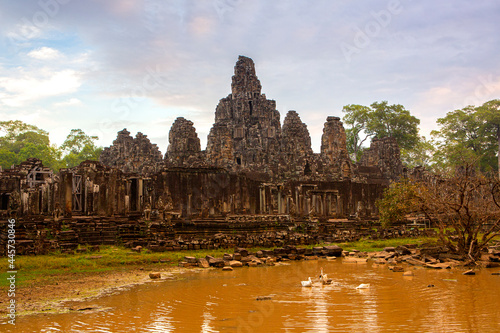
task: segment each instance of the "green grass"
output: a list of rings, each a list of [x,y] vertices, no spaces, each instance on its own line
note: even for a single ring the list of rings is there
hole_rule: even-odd
[[[421,238],[403,238],[380,240],[362,240],[354,242],[344,243],[337,244],[345,250],[351,250],[355,249],[363,252],[367,252],[380,251],[387,247],[395,247],[408,244],[415,244],[434,243],[436,242],[436,238],[419,237]]]
[[[127,248],[115,246],[101,246],[101,252],[68,254],[57,252],[45,255],[29,256],[25,256],[17,255],[15,263],[17,271],[16,282],[20,287],[67,275],[89,274],[120,269],[133,269],[142,266],[158,265],[158,267],[171,266],[177,266],[179,262],[186,256],[192,256],[198,258],[203,258],[208,255],[216,257],[222,257],[224,253],[232,253],[232,249],[194,250],[173,251],[161,252],[150,252],[144,249],[141,253],[133,252]],[[8,287],[7,275],[8,267],[7,257],[0,258],[0,287]],[[158,263],[160,259],[169,261],[166,263]],[[91,259],[98,256],[101,258]]]

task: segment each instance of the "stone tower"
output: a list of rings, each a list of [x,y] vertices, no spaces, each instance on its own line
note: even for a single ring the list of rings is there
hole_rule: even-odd
[[[390,179],[395,180],[399,179],[402,175],[403,169],[402,163],[400,157],[400,149],[395,138],[390,137],[386,137],[381,139],[374,138],[371,143],[369,149],[364,152],[360,161],[360,165],[365,166],[377,166],[381,171],[383,176]]]
[[[306,124],[302,122],[297,112],[293,110],[289,110],[285,118],[282,129],[282,134],[281,153],[283,169],[292,172],[293,175],[304,175],[308,173],[311,167],[310,164],[310,160],[313,155],[313,151],[311,147],[311,138]]]
[[[348,154],[346,143],[346,134],[342,123],[339,117],[335,117],[329,116],[324,126],[321,144],[321,156],[330,172],[340,175],[343,178],[350,178],[352,173],[352,164]]]
[[[276,108],[275,100],[268,100],[265,95],[261,93],[261,85],[255,73],[255,66],[253,60],[247,57],[239,56],[232,79],[232,93],[225,98],[221,99],[216,108],[214,125],[208,136],[206,153],[208,160],[218,166],[230,167],[233,171],[242,170],[263,172],[272,174],[277,171],[280,148],[281,134],[280,115]]]
[[[138,132],[135,138],[132,137],[127,129],[118,132],[117,139],[113,140],[113,145],[104,149],[99,158],[99,161],[103,164],[112,167],[116,167],[124,172],[130,173],[149,174],[153,173],[159,170],[159,167],[162,161],[162,155],[156,144],[152,144],[145,134]]]
[[[202,165],[201,147],[200,140],[193,125],[193,122],[182,117],[178,117],[174,122],[169,133],[169,144],[165,158],[166,166],[175,167],[180,167],[185,166],[194,167]]]

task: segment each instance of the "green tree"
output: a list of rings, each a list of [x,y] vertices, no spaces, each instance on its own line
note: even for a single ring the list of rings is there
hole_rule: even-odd
[[[0,165],[2,169],[6,169],[10,168],[15,164],[17,163],[18,159],[17,155],[11,151],[8,151],[10,150],[4,148],[0,148]]]
[[[366,133],[366,128],[368,121],[369,123],[371,109],[365,106],[352,104],[343,107],[342,113],[344,112],[343,122],[348,126],[346,130],[347,148],[352,160],[358,161],[361,157],[363,143],[372,135]]]
[[[55,146],[49,146],[39,145],[31,143],[26,143],[23,147],[18,154],[18,163],[19,163],[33,157],[37,158],[42,160],[43,165],[48,167],[54,171],[58,171],[62,167],[61,160],[61,151]]]
[[[67,153],[63,159],[63,163],[67,168],[73,167],[78,165],[82,162],[86,160],[98,160],[101,152],[102,152],[102,147],[97,147],[94,142],[98,140],[98,136],[90,136],[86,134],[83,130],[79,129],[72,129],[70,133],[60,148]]]
[[[479,119],[482,120],[482,133],[487,137],[491,138],[491,141],[496,141],[497,159],[497,164],[500,178],[500,100],[496,99],[484,103],[481,107],[477,108],[477,114]]]
[[[419,119],[411,115],[409,111],[404,108],[401,104],[397,104],[389,105],[387,101],[375,102],[371,104],[372,111],[370,117],[370,121],[367,126],[367,132],[373,134],[375,138],[391,137],[395,138],[400,148],[405,149],[413,149],[419,140],[418,131],[419,133],[418,125],[421,123]]]
[[[401,149],[401,160],[407,167],[412,168],[419,166],[430,168],[435,162],[434,158],[436,151],[435,144],[433,140],[428,140],[422,136],[412,149]]]
[[[359,160],[362,150],[362,146],[368,138],[373,137],[379,138],[388,137],[392,137],[396,139],[400,148],[410,152],[420,141],[418,125],[420,124],[420,120],[412,115],[400,104],[389,105],[387,101],[372,103],[370,107],[353,104],[344,106],[343,111],[345,114],[342,121],[348,126],[346,130],[347,144],[348,151],[353,159]]]
[[[498,166],[498,161],[495,156],[498,149],[497,129],[495,126],[495,119],[500,125],[500,120],[496,119],[493,107],[487,105],[479,108],[472,106],[468,106],[462,109],[449,112],[444,118],[440,118],[436,121],[440,127],[440,131],[433,131],[431,134],[439,140],[437,152],[435,157],[442,168],[455,168],[455,166],[461,165],[465,156],[469,160],[479,159],[479,166],[482,171],[495,170]]]
[[[61,151],[56,147],[50,145],[49,133],[33,125],[27,124],[18,120],[14,121],[4,121],[0,122],[0,131],[3,135],[0,138],[0,165],[4,168],[9,168],[14,164],[18,164],[30,157],[38,158],[42,160],[44,165],[56,171],[60,168]]]
[[[379,218],[383,227],[387,227],[397,222],[405,219],[407,214],[417,210],[418,204],[415,200],[416,190],[416,185],[407,179],[404,179],[398,182],[394,182],[385,190],[382,198],[376,201],[377,208],[379,209]]]
[[[0,132],[4,133],[0,139],[0,144],[4,144],[6,142],[12,142],[16,141],[19,135],[30,132],[34,132],[48,137],[48,132],[44,130],[40,129],[36,126],[25,123],[19,120],[12,121],[0,121]]]

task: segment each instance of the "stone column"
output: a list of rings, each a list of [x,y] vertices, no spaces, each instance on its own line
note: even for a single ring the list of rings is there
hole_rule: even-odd
[[[187,212],[187,215],[188,217],[191,216],[191,208],[192,194],[188,194]]]
[[[281,189],[279,189],[278,192],[278,201],[277,199],[278,203],[278,214],[282,214],[283,213],[282,210],[282,198]]]
[[[261,214],[265,214],[266,212],[266,208],[267,206],[266,201],[265,188],[266,187],[262,186],[260,188],[260,212]]]

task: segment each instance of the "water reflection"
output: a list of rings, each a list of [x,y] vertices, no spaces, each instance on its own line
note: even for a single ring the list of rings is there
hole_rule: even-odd
[[[394,331],[417,332],[451,332],[456,331],[479,332],[500,332],[500,292],[498,287],[500,276],[493,276],[490,271],[485,270],[472,277],[462,275],[458,272],[416,269],[411,279],[389,270],[385,266],[344,264],[339,260],[331,261],[321,260],[297,262],[285,266],[250,268],[243,268],[230,272],[208,270],[181,274],[175,279],[135,287],[120,294],[82,303],[80,307],[98,307],[99,311],[77,312],[66,314],[23,317],[19,319],[15,331],[5,325],[0,325],[0,331],[17,332],[251,332],[380,332]],[[317,279],[321,266],[332,280],[334,284],[322,286]],[[311,276],[315,284],[312,288],[302,288],[300,282]],[[370,289],[355,289],[361,283],[370,283]]]

